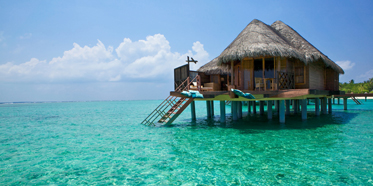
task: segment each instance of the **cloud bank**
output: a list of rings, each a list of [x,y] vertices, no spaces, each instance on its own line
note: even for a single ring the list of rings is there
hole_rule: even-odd
[[[174,68],[179,66],[185,64],[186,56],[190,56],[201,62],[193,67],[196,69],[208,60],[209,54],[204,50],[203,45],[198,41],[194,42],[191,50],[183,54],[176,52],[172,52],[170,44],[163,34],[157,34],[149,36],[144,40],[133,41],[126,37],[115,50],[112,46],[106,47],[99,39],[97,44],[94,47],[82,46],[74,42],[72,49],[64,52],[62,57],[56,57],[49,61],[33,58],[26,62],[19,64],[15,64],[10,62],[0,65],[0,82],[83,82],[88,81],[95,82],[125,81],[132,80],[147,80],[172,77]]]

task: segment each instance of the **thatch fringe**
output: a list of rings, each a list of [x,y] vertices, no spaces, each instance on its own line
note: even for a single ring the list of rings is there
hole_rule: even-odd
[[[224,65],[225,66],[218,66],[218,58],[216,57],[208,63],[204,65],[197,70],[198,72],[202,72],[206,74],[207,75],[212,75],[216,74],[225,75],[230,73],[228,66]]]

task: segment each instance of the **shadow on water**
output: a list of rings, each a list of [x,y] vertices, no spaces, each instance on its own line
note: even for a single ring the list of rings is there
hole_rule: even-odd
[[[341,125],[349,123],[350,121],[358,115],[358,113],[340,111],[336,111],[331,114],[322,114],[318,116],[313,113],[309,112],[307,115],[307,120],[301,120],[301,114],[291,114],[286,116],[286,123],[279,123],[279,118],[277,114],[273,115],[273,119],[269,120],[266,112],[262,115],[256,114],[250,114],[244,113],[242,118],[235,121],[232,120],[232,116],[227,114],[226,122],[220,122],[220,116],[216,115],[212,118],[199,118],[195,121],[189,120],[180,120],[171,125],[161,127],[191,127],[191,129],[196,129],[216,127],[227,128],[239,129],[243,133],[251,134],[252,133],[258,133],[259,131],[272,130],[278,130],[305,129],[314,129],[328,125]]]

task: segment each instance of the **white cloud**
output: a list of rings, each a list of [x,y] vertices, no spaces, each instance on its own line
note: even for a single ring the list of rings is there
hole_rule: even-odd
[[[25,33],[25,34],[19,37],[19,39],[27,39],[31,38],[32,34],[30,33]]]
[[[146,40],[132,41],[128,38],[124,39],[115,50],[116,54],[113,54],[114,49],[110,46],[106,47],[99,39],[97,45],[90,47],[86,46],[82,47],[75,42],[72,49],[64,52],[63,57],[56,57],[49,61],[32,58],[30,61],[17,65],[10,63],[0,65],[0,82],[51,82],[82,81],[118,81],[128,79],[138,79],[169,78],[173,76],[173,69],[185,63],[186,55],[190,56],[199,61],[199,64],[195,66],[196,68],[200,66],[208,60],[208,54],[204,49],[202,44],[198,41],[193,43],[192,50],[184,54],[176,52],[172,52],[170,44],[164,36],[160,34],[146,37]]]
[[[369,78],[373,78],[373,69],[370,70],[359,76],[359,78],[364,78],[365,80]]]
[[[353,62],[346,60],[348,61],[337,61],[336,63],[344,70],[348,70],[353,68],[355,64],[356,63],[351,63]]]

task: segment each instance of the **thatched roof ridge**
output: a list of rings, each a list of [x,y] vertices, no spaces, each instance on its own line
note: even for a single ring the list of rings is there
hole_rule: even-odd
[[[215,58],[206,64],[201,67],[196,71],[201,72],[202,72],[206,74],[207,75],[213,75],[217,74],[224,75],[231,73],[230,72],[228,68],[228,66],[218,66],[218,57]]]
[[[297,32],[289,26],[282,22],[278,20],[271,25],[271,27],[278,31],[292,46],[301,52],[302,52],[306,60],[305,61],[306,64],[312,62],[319,61],[317,60],[322,60],[326,65],[327,66],[332,68],[338,72],[342,74],[344,74],[344,73],[343,69],[331,60],[305,39]]]
[[[231,62],[229,61],[241,60],[246,57],[276,56],[283,57],[293,57],[305,62],[304,55],[296,49],[274,29],[266,24],[254,18],[246,27],[235,39],[220,55],[218,59],[218,64]]]

